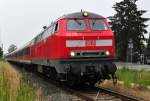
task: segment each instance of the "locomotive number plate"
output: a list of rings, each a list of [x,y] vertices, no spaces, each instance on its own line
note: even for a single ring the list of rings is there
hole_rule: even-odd
[[[96,40],[86,40],[86,46],[96,46]]]

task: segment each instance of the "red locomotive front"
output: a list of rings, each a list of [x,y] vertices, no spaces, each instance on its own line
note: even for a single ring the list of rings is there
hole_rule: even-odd
[[[53,50],[53,52],[55,51],[56,53],[53,58],[55,58],[55,64],[53,64],[54,62],[51,64],[56,65],[57,63],[57,67],[59,67],[58,71],[61,70],[59,74],[59,78],[62,79],[66,78],[70,80],[71,78],[75,83],[77,79],[78,82],[87,82],[94,83],[99,80],[104,79],[108,79],[111,77],[108,75],[112,75],[113,78],[116,70],[116,66],[113,64],[113,60],[115,55],[115,49],[114,36],[112,31],[108,23],[105,18],[99,15],[91,13],[84,12],[82,13],[75,13],[67,15],[60,19],[60,32],[55,34],[57,36],[57,40],[55,40],[58,46],[56,50],[58,51]]]

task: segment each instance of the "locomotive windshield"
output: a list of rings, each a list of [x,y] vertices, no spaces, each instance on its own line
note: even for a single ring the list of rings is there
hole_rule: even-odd
[[[90,26],[92,30],[108,30],[108,28],[106,24],[101,20],[90,20]]]
[[[75,19],[71,20],[68,20],[67,23],[67,30],[86,30],[87,28],[86,29],[86,24],[85,20],[82,20]]]

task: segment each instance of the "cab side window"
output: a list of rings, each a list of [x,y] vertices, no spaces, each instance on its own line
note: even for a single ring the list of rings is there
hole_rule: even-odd
[[[59,28],[58,23],[56,23],[54,28],[54,32],[58,32]]]
[[[60,31],[59,30],[59,26],[58,22],[54,24],[53,27],[53,33]]]

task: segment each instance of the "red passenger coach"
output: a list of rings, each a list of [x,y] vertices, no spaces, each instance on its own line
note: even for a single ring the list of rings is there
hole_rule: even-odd
[[[116,71],[116,67],[113,61],[115,54],[115,50],[114,35],[106,19],[100,15],[88,12],[79,12],[66,15],[57,20],[49,26],[44,28],[44,30],[39,34],[24,47],[13,52],[7,55],[6,58],[7,60],[19,63],[35,65],[29,68],[33,68],[39,72],[44,73],[54,79],[64,81],[68,81],[73,84],[76,83],[86,83],[93,84],[98,81],[101,81],[107,79],[114,78],[115,73]]]

